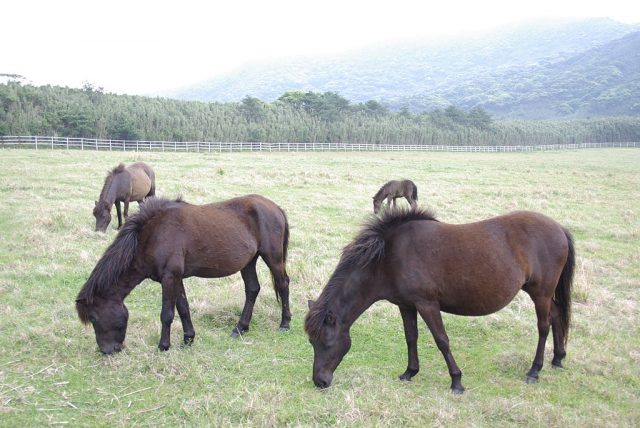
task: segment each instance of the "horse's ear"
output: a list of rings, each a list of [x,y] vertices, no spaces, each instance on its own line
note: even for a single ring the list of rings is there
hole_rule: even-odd
[[[308,300],[308,308],[311,309],[313,305],[316,302],[312,300]]]
[[[325,318],[325,322],[326,324],[331,326],[335,325],[336,321],[335,315],[334,315],[332,311],[329,311],[326,316]]]

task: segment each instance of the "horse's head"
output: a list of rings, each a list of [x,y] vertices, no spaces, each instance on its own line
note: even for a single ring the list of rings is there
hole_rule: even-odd
[[[325,315],[321,325],[314,326],[314,332],[309,332],[309,340],[314,350],[313,379],[314,384],[320,388],[327,388],[332,383],[333,373],[351,347],[351,341],[349,333],[349,328],[343,325],[337,318],[333,312],[329,311]],[[314,302],[309,301],[309,309],[312,309]]]
[[[96,231],[105,232],[111,220],[110,205],[103,201],[95,201],[95,206],[93,210],[93,214],[96,219]]]
[[[96,337],[97,343],[101,351],[105,354],[111,354],[122,350],[125,338],[128,321],[128,311],[123,301],[113,298],[94,297],[92,302],[88,303],[86,299],[80,299],[76,300],[76,307],[80,320],[85,324],[91,321]]]
[[[382,199],[376,199],[374,196],[373,201],[373,206],[374,214],[378,214],[379,211],[382,203]]]

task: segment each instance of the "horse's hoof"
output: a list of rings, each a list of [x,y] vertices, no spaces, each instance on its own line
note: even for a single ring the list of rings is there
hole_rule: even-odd
[[[235,339],[236,338],[240,337],[249,330],[247,328],[241,330],[237,328],[239,327],[235,327],[232,331],[231,333],[231,337]]]
[[[282,332],[286,332],[290,330],[291,329],[287,326],[281,326],[280,328],[279,326],[279,331]]]
[[[412,380],[412,376],[413,378],[418,372],[418,370],[415,370],[407,369],[403,374],[399,376],[399,380],[408,382]]]
[[[459,395],[463,394],[465,390],[464,387],[460,386],[461,387],[457,387],[451,388],[451,392],[455,395]]]
[[[538,383],[538,376],[535,376],[527,375],[525,380],[527,384],[533,384]]]
[[[191,336],[184,335],[184,345],[186,346],[190,346],[192,345],[194,341],[195,335]]]
[[[560,369],[564,368],[561,362],[557,362],[559,363],[552,363],[552,368],[555,369]]]
[[[170,345],[167,345],[159,344],[158,348],[160,349],[158,350],[165,352],[163,351],[168,351],[170,347]]]

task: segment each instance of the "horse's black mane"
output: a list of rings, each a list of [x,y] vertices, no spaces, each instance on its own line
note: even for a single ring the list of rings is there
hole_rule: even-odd
[[[404,209],[387,210],[379,217],[373,215],[366,221],[361,230],[351,243],[344,247],[341,258],[335,270],[317,301],[312,306],[305,320],[305,330],[310,337],[318,337],[328,310],[328,304],[332,301],[334,296],[347,275],[355,268],[364,270],[370,265],[382,259],[385,251],[385,236],[399,225],[410,221],[419,220],[438,221],[431,211],[421,208],[412,209],[402,208]]]
[[[98,201],[99,203],[103,201],[109,189],[111,181],[112,181],[114,176],[124,171],[125,167],[124,163],[120,163],[120,164],[112,169],[107,175],[104,182]]]
[[[80,291],[76,300],[76,307],[80,318],[83,323],[88,322],[88,306],[92,305],[94,296],[102,294],[116,285],[123,274],[128,270],[137,250],[138,236],[144,225],[159,212],[181,205],[185,203],[180,196],[174,200],[153,197],[145,199],[138,213],[129,217],[112,243],[107,249],[94,268],[89,278]]]

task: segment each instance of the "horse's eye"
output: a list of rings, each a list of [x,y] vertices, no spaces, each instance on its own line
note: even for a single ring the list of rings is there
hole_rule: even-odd
[[[94,315],[90,315],[89,318],[90,322],[95,323],[97,320],[96,316]]]

